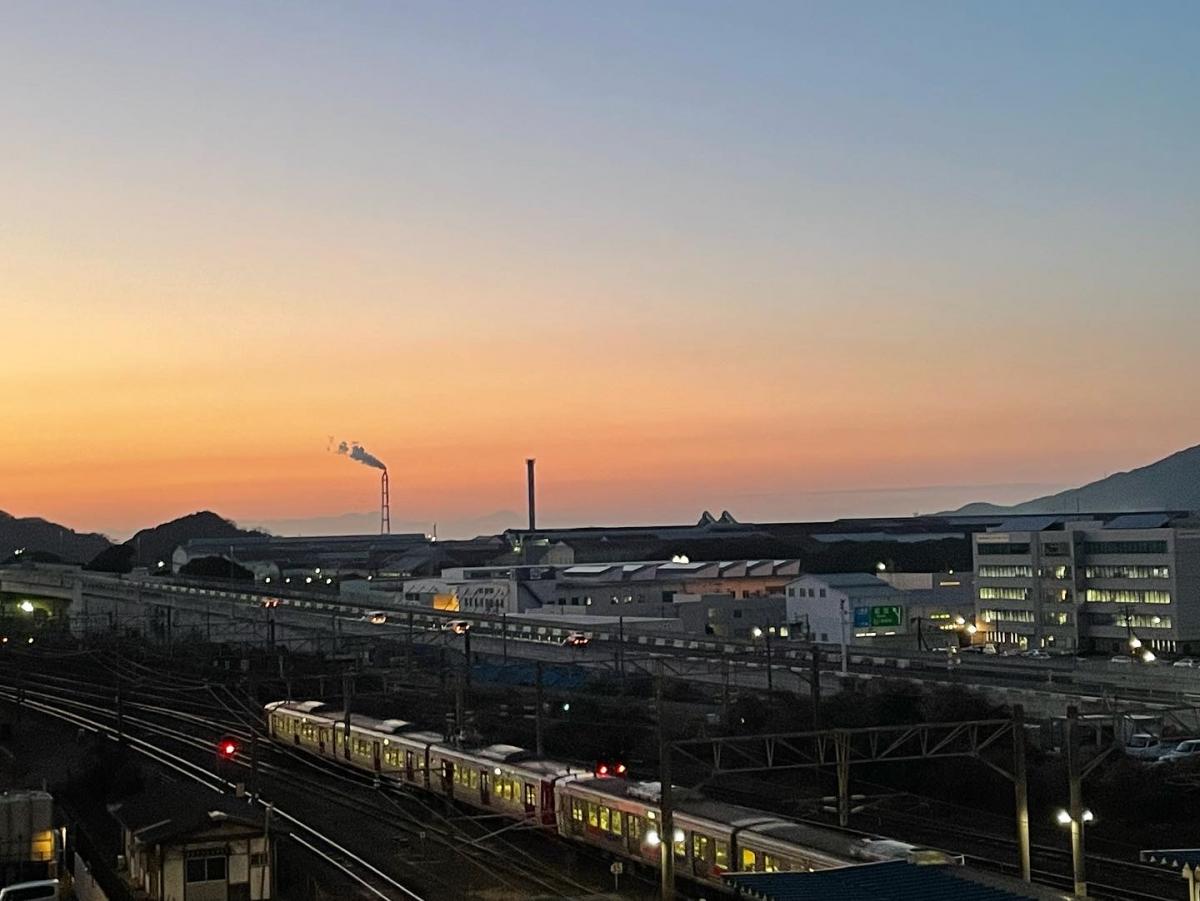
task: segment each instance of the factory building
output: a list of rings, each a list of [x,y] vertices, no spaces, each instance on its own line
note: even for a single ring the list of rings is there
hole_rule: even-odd
[[[769,596],[782,597],[786,583],[800,572],[798,560],[730,560],[693,563],[682,558],[671,561],[652,561],[562,565],[457,567],[445,569],[438,579],[407,580],[404,586],[404,601],[418,604],[437,595],[454,595],[460,611],[482,613],[522,613],[538,610],[563,614],[603,616],[676,617],[676,599],[721,596],[726,603]]]
[[[976,641],[1036,648],[1106,652],[1121,652],[1144,647],[1164,652],[1200,653],[1200,520],[1191,514],[1163,512],[1134,514],[1027,517],[1000,524],[974,536]]]

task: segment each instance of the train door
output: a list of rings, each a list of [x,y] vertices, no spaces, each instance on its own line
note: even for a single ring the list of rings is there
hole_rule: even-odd
[[[329,731],[328,727],[322,726],[318,728],[318,748],[320,753],[325,754],[329,736]]]
[[[415,781],[414,770],[414,752],[411,750],[405,750],[405,761],[404,765],[405,771],[405,777],[407,781]]]
[[[490,777],[491,775],[487,769],[480,769],[480,800],[482,805],[490,806]]]
[[[549,781],[544,781],[540,783],[540,798],[541,822],[546,825],[555,825],[555,812],[553,784]]]
[[[442,791],[448,797],[453,797],[453,785],[454,765],[452,761],[444,759],[441,762],[441,773]]]
[[[381,764],[381,743],[376,739],[372,744],[372,751],[373,767],[375,772],[381,772],[382,767]]]
[[[343,754],[346,760],[351,760],[351,738],[349,730],[345,728],[343,738]]]
[[[692,832],[692,859],[693,873],[700,877],[707,877],[711,871],[713,859],[713,843],[709,836],[699,832]]]
[[[522,782],[523,792],[523,804],[525,814],[531,816],[536,814],[537,806],[537,789],[535,783]]]

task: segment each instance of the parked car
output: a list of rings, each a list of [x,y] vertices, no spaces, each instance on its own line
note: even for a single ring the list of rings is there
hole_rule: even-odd
[[[1148,761],[1156,760],[1161,756],[1176,747],[1176,742],[1163,742],[1160,738],[1148,733],[1136,733],[1131,735],[1124,747],[1124,751],[1127,756],[1134,759]]]
[[[59,883],[57,879],[50,879],[12,884],[0,890],[0,901],[51,901],[59,897]]]
[[[585,633],[572,631],[563,638],[561,643],[563,646],[580,648],[585,647],[590,643],[590,639]]]
[[[1178,743],[1174,748],[1165,752],[1156,759],[1155,763],[1175,763],[1190,760],[1200,760],[1200,739],[1188,739]]]
[[[1020,656],[1030,659],[1046,660],[1052,658],[1050,652],[1044,649],[1038,648],[1025,651]]]
[[[1132,665],[1133,661],[1132,657],[1125,655],[1117,655],[1110,658],[1109,662],[1110,664],[1125,665]]]
[[[364,615],[364,619],[368,620],[372,624],[380,625],[387,623],[387,616],[386,612],[380,611],[373,611]]]
[[[1191,668],[1200,668],[1200,662],[1195,658],[1185,657],[1174,661],[1172,667]]]
[[[451,620],[444,623],[440,626],[441,631],[448,632],[459,635],[467,633],[471,629],[471,625],[470,621],[458,619],[459,620]]]

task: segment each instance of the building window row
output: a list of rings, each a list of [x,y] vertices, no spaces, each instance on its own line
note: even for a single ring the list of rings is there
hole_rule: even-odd
[[[1073,603],[1073,594],[1071,590],[1066,588],[1058,589],[1053,589],[1047,588],[1042,590],[1042,597],[1043,603]]]
[[[1168,615],[1163,616],[1147,614],[1100,614],[1094,613],[1088,615],[1088,620],[1092,626],[1114,626],[1124,628],[1155,629],[1172,629],[1172,617]]]
[[[1089,579],[1170,579],[1170,573],[1169,566],[1124,565],[1093,565],[1085,567],[1085,576]]]
[[[995,587],[985,586],[978,589],[978,596],[980,600],[1028,600],[1029,596],[1029,589],[1025,588],[1009,587]]]
[[[1028,555],[1030,552],[1030,543],[1011,543],[1007,542],[999,543],[985,543],[981,542],[977,544],[977,551],[979,555],[986,556],[1015,555]]]
[[[1171,604],[1171,595],[1169,591],[1159,590],[1111,589],[1101,589],[1087,588],[1084,600],[1090,603],[1164,604]]]
[[[1011,565],[985,564],[978,567],[977,575],[981,578],[1033,578],[1033,567],[1029,565]]]
[[[1036,621],[1033,610],[1015,609],[1011,610],[1001,609],[986,609],[980,611],[979,617],[986,623],[999,622],[1009,622],[1032,623]]]
[[[1106,554],[1110,555],[1131,554],[1168,554],[1168,546],[1166,540],[1155,540],[1153,541],[1125,541],[1085,542],[1083,548],[1086,555],[1099,555]]]
[[[1073,614],[1069,611],[1043,611],[1043,622],[1045,625],[1058,626],[1065,626],[1073,624]]]
[[[1069,565],[1054,565],[1056,566],[1043,567],[1039,568],[1038,573],[1041,578],[1060,580],[1070,579],[1072,576],[1072,567]]]

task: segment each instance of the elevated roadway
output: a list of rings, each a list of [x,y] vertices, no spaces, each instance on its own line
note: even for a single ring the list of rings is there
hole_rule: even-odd
[[[465,638],[441,627],[457,618],[471,623],[470,653],[500,659],[539,660],[650,673],[663,660],[679,676],[751,687],[807,691],[813,647],[805,642],[778,639],[748,642],[688,636],[673,632],[636,631],[606,617],[593,628],[559,618],[455,613],[411,605],[367,606],[332,592],[306,590],[264,591],[262,586],[146,576],[128,577],[28,565],[0,568],[0,592],[23,592],[70,601],[71,630],[78,636],[128,630],[165,643],[194,640],[275,645],[334,652],[378,638],[401,643],[441,644],[465,652]],[[1200,706],[1200,670],[1136,665],[1117,666],[1105,660],[1003,658],[979,654],[957,655],[851,646],[844,667],[839,646],[820,646],[824,686],[835,687],[839,678],[900,678],[973,687],[1006,701],[1021,701],[1032,712],[1060,713],[1067,703],[1108,706],[1121,702]],[[591,639],[586,649],[564,646],[563,639],[578,630]]]

